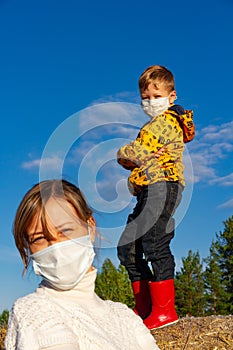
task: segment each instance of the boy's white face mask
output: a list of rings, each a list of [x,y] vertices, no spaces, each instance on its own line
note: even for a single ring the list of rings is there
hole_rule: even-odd
[[[95,254],[89,233],[88,235],[54,244],[42,250],[31,255],[35,274],[42,276],[45,281],[50,285],[56,289],[63,290],[68,290],[73,288],[84,276],[90,267],[94,259]]]
[[[162,97],[150,100],[149,99],[145,99],[141,101],[142,108],[145,113],[150,117],[153,118],[163,113],[169,108],[170,104],[169,100],[169,96],[165,97]]]

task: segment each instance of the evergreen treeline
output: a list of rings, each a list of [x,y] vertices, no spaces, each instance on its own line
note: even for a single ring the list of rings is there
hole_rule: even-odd
[[[201,261],[199,252],[193,252],[190,250],[187,257],[182,259],[182,266],[180,271],[176,273],[175,279],[176,293],[176,307],[177,311],[180,316],[206,316],[215,314],[218,315],[227,315],[233,313],[233,216],[224,222],[224,230],[218,233],[213,241],[209,250],[209,256]],[[125,303],[131,308],[134,304],[134,300],[128,275],[125,269],[120,265],[118,269],[113,265],[110,259],[106,259],[103,265],[101,273],[98,274],[96,284],[96,292],[102,298]]]

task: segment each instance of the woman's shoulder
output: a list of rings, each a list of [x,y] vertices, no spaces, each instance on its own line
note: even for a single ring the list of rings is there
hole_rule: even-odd
[[[36,304],[41,301],[41,300],[44,296],[43,295],[38,293],[36,291],[26,295],[19,298],[14,302],[13,307],[18,308],[22,306],[25,306],[31,304]]]
[[[16,319],[26,319],[27,315],[31,315],[34,312],[39,311],[46,308],[46,301],[43,295],[41,295],[35,292],[29,294],[19,298],[15,301],[12,307],[11,312],[13,314],[18,318]]]

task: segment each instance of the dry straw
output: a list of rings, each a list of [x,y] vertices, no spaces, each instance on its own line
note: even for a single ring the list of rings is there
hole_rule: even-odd
[[[210,317],[183,318],[176,324],[172,326],[163,328],[152,332],[161,350],[229,350],[233,350],[233,316],[208,316]]]

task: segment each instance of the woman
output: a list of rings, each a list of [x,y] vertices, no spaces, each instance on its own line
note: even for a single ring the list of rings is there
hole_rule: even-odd
[[[26,271],[32,259],[34,272],[42,277],[42,281],[35,292],[19,299],[15,302],[11,311],[5,343],[5,350],[32,350],[43,349],[54,350],[69,350],[86,349],[95,350],[99,349],[116,350],[159,349],[153,337],[138,316],[124,304],[101,300],[94,292],[97,271],[92,265],[94,254],[93,243],[95,232],[95,222],[92,213],[79,189],[72,184],[64,180],[47,180],[36,185],[25,195],[20,204],[16,214],[13,230],[16,245],[21,255]]]

